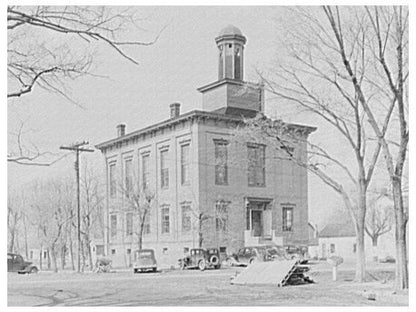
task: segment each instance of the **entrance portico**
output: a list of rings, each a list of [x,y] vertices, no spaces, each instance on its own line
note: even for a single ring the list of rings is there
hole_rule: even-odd
[[[273,199],[265,198],[256,198],[248,197],[245,199],[246,213],[246,219],[245,242],[245,246],[254,245],[260,245],[262,240],[272,240],[272,203]]]

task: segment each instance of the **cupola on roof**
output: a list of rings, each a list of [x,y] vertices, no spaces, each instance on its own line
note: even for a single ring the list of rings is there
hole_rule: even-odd
[[[243,36],[243,35],[240,29],[233,25],[228,25],[225,27],[219,32],[218,37],[220,36],[235,35]]]

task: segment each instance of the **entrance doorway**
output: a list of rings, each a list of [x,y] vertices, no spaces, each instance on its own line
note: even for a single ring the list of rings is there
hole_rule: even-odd
[[[252,230],[253,236],[256,237],[261,237],[263,234],[263,211],[259,210],[251,210]]]

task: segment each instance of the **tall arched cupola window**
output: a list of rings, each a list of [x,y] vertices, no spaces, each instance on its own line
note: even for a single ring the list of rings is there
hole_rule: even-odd
[[[230,25],[220,31],[219,35],[215,38],[219,51],[219,66],[218,79],[221,80],[225,78],[240,80],[243,80],[243,58],[244,46],[246,42],[246,38],[238,28],[234,26]]]

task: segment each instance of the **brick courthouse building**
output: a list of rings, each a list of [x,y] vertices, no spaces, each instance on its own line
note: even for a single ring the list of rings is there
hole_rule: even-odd
[[[218,47],[218,80],[198,89],[202,94],[202,109],[180,114],[180,103],[170,105],[171,115],[169,119],[137,131],[126,133],[124,125],[118,125],[116,138],[97,145],[105,157],[107,168],[107,233],[105,237],[105,253],[112,258],[114,266],[129,266],[133,260],[134,251],[137,247],[136,220],[133,212],[129,210],[125,197],[116,186],[120,183],[132,183],[130,177],[135,177],[140,187],[146,186],[155,196],[144,230],[143,248],[153,248],[159,263],[163,266],[175,265],[187,249],[198,246],[201,235],[203,247],[219,247],[222,252],[232,253],[241,247],[268,244],[308,244],[308,186],[306,170],[287,160],[274,157],[276,152],[267,146],[249,143],[237,145],[230,142],[232,132],[241,122],[244,117],[253,117],[264,110],[264,90],[261,85],[251,84],[243,81],[245,38],[239,29],[233,26],[226,26],[215,39]],[[289,125],[306,138],[315,128],[299,125]],[[306,143],[297,143],[294,147],[294,153],[306,160]]]

